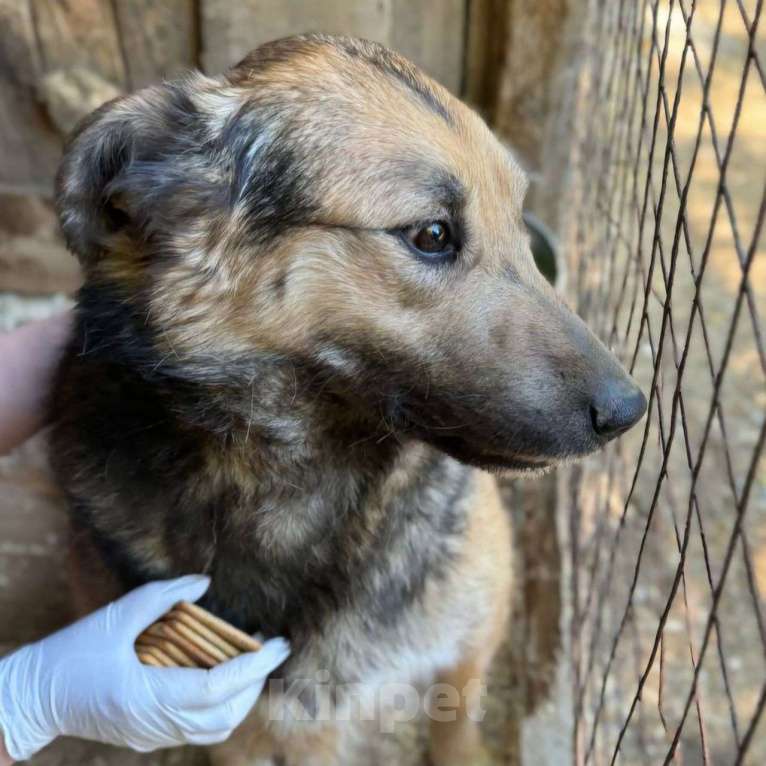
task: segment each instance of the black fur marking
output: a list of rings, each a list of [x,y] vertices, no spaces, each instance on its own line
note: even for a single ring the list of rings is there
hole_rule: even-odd
[[[277,301],[281,302],[285,299],[287,292],[287,280],[288,276],[286,268],[284,269],[273,278],[271,285],[271,289]]]
[[[115,364],[120,364],[139,372],[156,367],[158,356],[152,331],[146,320],[146,306],[135,296],[131,296],[131,302],[127,303],[127,295],[116,284],[89,281],[78,292],[76,336],[78,340],[74,349],[78,356],[94,358]]]
[[[439,116],[451,127],[455,123],[451,114],[436,96],[432,90],[410,72],[401,68],[394,62],[376,59],[371,62],[384,73],[394,77],[418,97],[420,101],[432,111]]]
[[[346,53],[352,57],[361,58],[387,76],[394,78],[417,97],[420,102],[440,117],[450,126],[454,126],[454,121],[450,112],[439,99],[427,83],[418,77],[416,72],[412,67],[395,57],[390,51],[380,44],[365,41],[363,44],[356,40],[351,40],[344,38],[338,38],[339,44]]]
[[[513,264],[507,263],[504,268],[504,277],[514,284],[519,285],[523,284],[521,279],[517,268]]]
[[[390,550],[410,550],[408,565],[386,581],[384,587],[374,590],[371,608],[379,624],[394,624],[403,608],[412,603],[423,591],[428,580],[441,578],[455,559],[449,543],[459,538],[465,529],[465,511],[459,507],[459,501],[466,496],[472,470],[463,466],[457,471],[440,455],[434,454],[415,483],[397,499],[396,506],[388,509],[391,520],[386,540],[377,552],[368,559],[368,565],[381,564]],[[429,503],[426,498],[428,487],[439,486],[444,492],[437,503]],[[418,545],[410,544],[417,538]],[[373,635],[377,628],[371,626]],[[423,538],[430,540],[430,546]]]
[[[229,191],[228,210],[240,207],[244,209],[244,228],[251,241],[263,242],[271,240],[295,225],[310,223],[319,209],[311,192],[312,182],[308,164],[302,153],[297,147],[289,126],[278,129],[279,119],[269,108],[249,102],[230,118],[221,135],[219,143],[220,149],[229,158],[232,180]]]
[[[73,535],[87,535],[87,539],[93,543],[101,558],[109,570],[126,590],[131,590],[144,584],[151,578],[150,573],[146,572],[139,561],[132,555],[130,546],[120,542],[107,532],[100,531],[94,522],[94,516],[87,504],[66,494],[69,507],[71,530]]]
[[[435,203],[445,208],[451,217],[455,219],[462,217],[467,195],[465,188],[461,181],[453,174],[440,169],[425,167],[419,163],[408,163],[410,167],[410,174],[416,178],[423,178],[422,182],[429,195],[433,198]]]

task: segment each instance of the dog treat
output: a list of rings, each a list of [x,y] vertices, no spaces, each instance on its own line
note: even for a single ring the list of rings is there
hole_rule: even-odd
[[[173,660],[175,665],[183,667],[193,668],[197,666],[193,659],[188,656],[183,650],[167,638],[162,638],[145,632],[137,638],[136,644],[145,647],[154,647],[162,651]]]
[[[135,649],[141,663],[154,667],[210,668],[244,652],[259,651],[262,645],[250,636],[196,605],[186,602],[181,602],[159,620],[151,625],[136,639]]]
[[[237,647],[241,652],[258,651],[262,648],[261,643],[242,631],[196,605],[182,600],[175,608],[187,613]]]
[[[190,629],[197,633],[222,652],[228,658],[233,658],[242,652],[221,636],[212,631],[202,623],[196,620],[189,614],[180,609],[175,608],[168,614],[167,619],[180,622]]]
[[[145,652],[146,651],[137,650],[137,655],[140,662],[145,665],[159,668],[164,666],[159,662],[152,656]]]
[[[226,661],[229,657],[222,651],[206,639],[199,633],[178,620],[171,617],[165,617],[166,624],[170,626],[198,648],[202,652],[214,659],[214,664]]]
[[[156,660],[162,667],[175,667],[176,663],[163,651],[156,647],[138,643],[136,646],[137,652],[140,654],[148,655]]]
[[[147,630],[150,634],[170,640],[181,648],[186,654],[192,658],[198,667],[210,668],[218,664],[216,658],[212,656],[187,639],[184,635],[176,630],[174,626],[163,620],[149,627]]]

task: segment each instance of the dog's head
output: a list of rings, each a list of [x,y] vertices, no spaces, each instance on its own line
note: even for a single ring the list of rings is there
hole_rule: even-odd
[[[70,143],[59,177],[58,202],[67,243],[80,256],[90,288],[112,290],[144,320],[158,359],[172,355],[175,365],[193,366],[198,359],[245,359],[266,353],[314,371],[352,413],[377,419],[431,442],[462,460],[486,466],[536,468],[564,457],[588,453],[634,424],[645,411],[644,397],[611,354],[561,301],[535,267],[521,214],[527,181],[520,167],[477,115],[401,58],[377,44],[342,38],[303,36],[263,45],[221,78],[194,76],[139,92],[102,107],[82,125]]]

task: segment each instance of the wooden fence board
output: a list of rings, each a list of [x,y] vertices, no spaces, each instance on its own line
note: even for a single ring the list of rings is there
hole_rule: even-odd
[[[317,31],[361,37],[378,41],[398,50],[457,94],[461,86],[467,0],[366,0],[350,3],[340,0],[329,0],[321,3],[310,0],[244,0],[235,4],[222,0],[201,0],[202,65],[207,72],[216,73],[224,70],[242,58],[248,51],[269,40],[302,32]]]
[[[66,69],[76,66],[86,66],[108,81],[122,88],[128,87],[128,80],[112,3],[108,0],[81,0],[65,3],[54,0],[35,0],[31,5],[43,69],[45,73],[60,69]]]
[[[196,32],[195,9],[193,0],[121,0],[115,4],[118,27],[123,49],[129,87],[135,89],[172,77],[183,71],[196,66]]]
[[[470,0],[465,39],[464,74],[462,97],[478,110],[492,123],[497,107],[497,94],[506,52],[505,46],[508,33],[509,14],[514,0]]]
[[[28,5],[17,0],[0,0],[0,190],[22,185],[26,190],[40,190],[48,188],[57,163],[61,144],[60,138],[47,120],[44,112],[39,106],[35,88],[42,67],[36,49],[32,16]]]
[[[240,60],[248,51],[269,40],[309,31],[351,35],[387,42],[391,8],[390,0],[362,0],[352,3],[341,0],[327,0],[323,2],[308,0],[246,0],[233,4],[225,0],[201,0],[201,14],[202,64],[206,72],[218,73]]]
[[[419,65],[425,71],[456,94],[460,94],[463,74],[465,25],[466,21],[466,0],[421,0],[417,3],[410,0],[392,0],[392,8],[390,34],[387,41],[390,46]]]

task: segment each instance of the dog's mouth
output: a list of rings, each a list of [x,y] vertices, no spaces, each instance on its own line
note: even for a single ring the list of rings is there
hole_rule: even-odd
[[[556,461],[549,459],[545,460],[541,459],[502,455],[488,453],[479,455],[470,462],[478,466],[487,470],[506,471],[512,471],[518,473],[539,473],[545,471],[553,466]]]
[[[515,470],[528,471],[534,471],[545,470],[553,465],[553,461],[550,460],[513,458],[497,458],[497,462],[506,468]]]
[[[592,453],[601,446],[593,440],[584,444],[582,439],[570,449],[538,430],[529,429],[531,434],[522,434],[518,439],[504,438],[494,429],[487,428],[488,435],[483,434],[482,429],[474,427],[452,427],[444,425],[442,420],[437,426],[425,420],[422,413],[402,408],[390,419],[397,423],[404,433],[418,438],[463,463],[494,472],[510,471],[519,474],[540,474],[560,464]]]
[[[539,473],[550,468],[558,462],[556,458],[548,456],[544,457],[495,452],[482,449],[478,449],[457,436],[434,435],[432,432],[427,439],[431,444],[461,462],[492,471],[511,471],[519,473]]]

